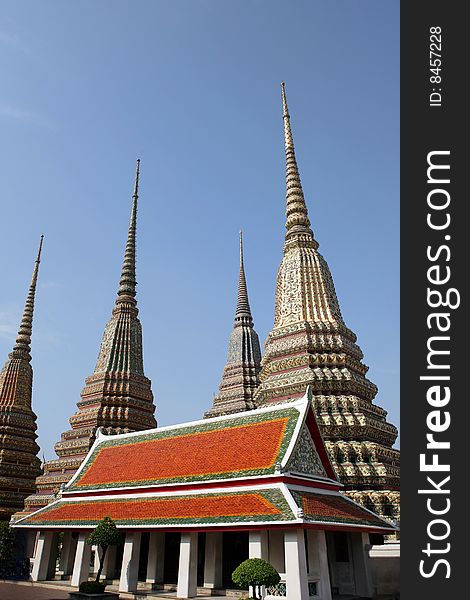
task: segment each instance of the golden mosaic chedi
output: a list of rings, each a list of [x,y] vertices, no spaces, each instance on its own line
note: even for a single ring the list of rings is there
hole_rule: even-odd
[[[283,256],[277,277],[274,326],[266,341],[259,384],[253,400],[257,406],[302,396],[309,385],[313,391],[313,401],[319,423],[334,466],[349,496],[381,515],[393,519],[399,519],[399,452],[392,447],[397,437],[397,428],[386,421],[386,411],[372,402],[379,390],[366,376],[368,368],[363,362],[363,354],[356,342],[356,335],[344,324],[329,267],[318,250],[319,245],[312,231],[297,164],[284,85],[282,83],[282,95],[286,164],[286,231]]]

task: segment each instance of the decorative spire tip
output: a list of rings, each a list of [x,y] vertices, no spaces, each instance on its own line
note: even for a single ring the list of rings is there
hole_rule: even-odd
[[[138,197],[139,176],[140,172],[140,158],[138,158],[136,162],[136,172],[134,188],[134,192],[133,197]]]
[[[118,305],[127,303],[136,306],[136,302],[135,298],[136,294],[136,237],[137,209],[138,191],[140,167],[140,159],[137,159],[136,168],[136,172],[130,220],[128,234],[120,280],[116,304]]]
[[[40,261],[42,249],[44,234],[41,234],[40,238],[40,242],[38,250],[37,258],[36,259],[36,263],[39,263]]]

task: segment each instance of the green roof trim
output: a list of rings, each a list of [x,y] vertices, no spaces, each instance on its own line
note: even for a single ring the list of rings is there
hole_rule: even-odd
[[[75,479],[66,487],[66,491],[80,491],[134,487],[142,487],[178,483],[190,483],[202,481],[252,477],[274,473],[276,469],[276,463],[280,463],[283,459],[289,446],[301,413],[295,406],[256,414],[250,414],[244,413],[241,417],[228,416],[224,420],[198,422],[184,427],[165,428],[163,431],[158,429],[135,435],[123,437],[111,436],[98,443],[78,473]],[[205,432],[227,430],[241,426],[266,422],[287,417],[286,428],[280,445],[276,459],[272,467],[229,471],[190,475],[141,480],[129,480],[107,483],[97,483],[80,485],[81,480],[92,466],[101,451],[106,449],[131,445],[138,445],[139,443],[195,435]],[[252,443],[262,443],[262,441],[255,439]]]
[[[121,518],[115,515],[111,517],[119,527],[134,526],[164,526],[219,524],[265,523],[291,521],[296,518],[282,492],[278,489],[260,489],[222,493],[192,494],[173,496],[141,497],[125,498],[121,497],[91,500],[87,499],[72,501],[58,501],[48,506],[40,512],[35,513],[23,519],[19,526],[50,527],[68,526],[95,527],[99,520],[109,513],[104,514],[111,504],[122,504],[122,512],[127,512],[129,516]],[[196,517],[150,518],[142,518],[139,514],[139,505],[153,501],[182,501],[201,498],[208,500],[214,498],[223,502],[228,497],[252,495],[261,498],[278,510],[278,514],[267,514],[227,515]],[[86,519],[74,518],[61,519],[47,518],[47,515],[65,508],[73,511],[76,506],[78,512],[85,503],[90,511],[90,504],[104,504],[102,514],[97,515],[96,519]]]
[[[333,494],[321,494],[304,492],[300,492],[293,490],[289,490],[296,503],[303,512],[303,517],[305,521],[327,523],[338,523],[352,525],[359,525],[372,526],[385,529],[393,530],[394,527],[378,516],[371,513],[345,496]]]

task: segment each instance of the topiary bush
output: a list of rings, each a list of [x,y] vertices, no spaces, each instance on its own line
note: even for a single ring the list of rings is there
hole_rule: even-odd
[[[83,593],[92,594],[100,594],[104,593],[106,585],[103,583],[95,581],[88,581],[82,582],[79,586],[79,592]]]
[[[268,586],[277,585],[280,580],[280,575],[272,565],[263,559],[257,558],[252,558],[244,561],[232,572],[232,579],[235,584],[241,587],[246,586],[252,586],[255,600],[261,598],[260,591],[260,586]]]
[[[104,516],[98,523],[96,527],[87,538],[86,543],[90,545],[94,545],[98,546],[98,551],[101,549],[101,553],[98,572],[96,578],[96,582],[99,582],[106,554],[108,547],[120,544],[122,540],[122,535],[118,530],[114,521],[108,516]]]

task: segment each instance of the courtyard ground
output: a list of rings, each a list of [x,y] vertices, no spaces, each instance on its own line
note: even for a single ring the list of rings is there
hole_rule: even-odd
[[[0,581],[0,600],[64,600],[69,598],[68,594],[69,588],[68,582],[49,582],[32,584],[31,582],[10,582]],[[121,599],[148,600],[158,598],[166,598],[167,600],[176,598],[175,592],[153,592],[141,590],[135,593],[120,593]],[[361,599],[356,596],[342,596],[340,597],[334,597],[334,600],[368,600],[366,599]],[[226,598],[226,596],[198,596],[198,600],[215,600],[218,598]],[[398,600],[393,596],[386,595],[377,597],[375,600]],[[109,586],[106,591],[117,591],[116,586]]]
[[[68,599],[68,593],[59,589],[54,589],[42,588],[25,583],[12,583],[0,582],[0,596],[1,600],[61,600]]]

